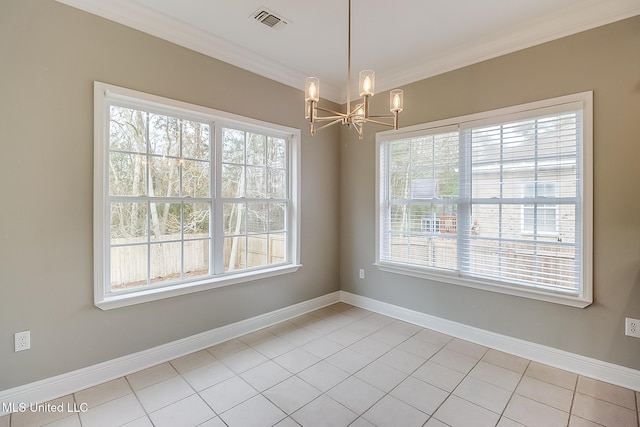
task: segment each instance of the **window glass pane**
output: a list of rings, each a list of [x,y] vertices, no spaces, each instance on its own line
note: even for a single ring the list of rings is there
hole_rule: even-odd
[[[287,261],[286,256],[286,233],[273,233],[269,235],[269,255],[268,264],[276,264],[283,263]]]
[[[247,268],[264,266],[268,264],[268,251],[269,235],[265,234],[261,234],[257,235],[250,235],[247,239],[247,246],[248,250],[247,257]]]
[[[179,280],[181,278],[182,264],[182,242],[163,242],[150,245],[150,278],[151,284],[157,285],[163,282]]]
[[[247,160],[246,164],[251,165],[266,165],[266,136],[252,133],[250,133],[246,136],[248,137],[247,144]]]
[[[109,194],[115,196],[145,196],[147,192],[146,165],[145,155],[140,155],[118,152],[109,152]]]
[[[111,203],[110,215],[111,217],[110,227],[111,245],[142,243],[147,241],[147,231],[148,227],[147,220],[147,203],[126,203]]]
[[[286,160],[286,153],[287,151],[286,140],[281,138],[267,137],[267,164],[269,167],[280,168],[286,168],[287,161]]]
[[[182,157],[187,158],[201,160],[210,160],[210,148],[211,144],[210,137],[210,126],[207,124],[185,120],[183,122],[183,130]]]
[[[226,165],[225,163],[222,167],[222,196],[228,198],[236,198],[244,196],[245,181],[244,166]]]
[[[231,129],[226,129],[222,129],[222,161],[228,163],[245,164],[245,132]]]
[[[223,207],[224,223],[224,231],[225,235],[234,235],[243,234],[246,232],[245,223],[245,203],[224,203]]]
[[[267,169],[267,197],[272,198],[282,199],[286,198],[287,194],[287,183],[286,179],[287,177],[286,170],[282,169]]]
[[[184,242],[184,278],[194,278],[210,274],[209,268],[210,250],[211,239],[200,239],[198,240],[188,240]]]
[[[181,205],[178,203],[156,203],[152,202],[150,205],[150,222],[151,240],[176,240],[181,239]]]
[[[266,194],[266,169],[263,167],[259,167],[247,166],[245,170],[246,170],[246,197],[251,198],[264,198]]]
[[[257,233],[266,232],[267,230],[268,203],[257,203],[249,202],[247,205],[247,233]]]
[[[280,231],[285,231],[286,217],[286,209],[287,205],[284,203],[269,203],[269,232]]]
[[[183,222],[184,239],[191,239],[209,237],[210,211],[210,205],[202,203],[185,203],[183,206],[184,224]]]
[[[112,150],[126,151],[136,153],[147,153],[147,113],[137,110],[112,105],[110,108],[109,149]]]
[[[180,152],[181,120],[175,118],[162,115],[153,114],[149,114],[149,153],[162,156],[180,157]]]
[[[182,172],[183,176],[182,183],[182,197],[191,197],[204,198],[210,196],[210,163],[205,161],[198,161],[184,160],[182,163]]]
[[[151,157],[149,166],[151,183],[149,189],[151,197],[177,197],[179,194],[180,185],[179,167],[180,163],[179,159],[158,157]]]
[[[225,237],[224,241],[223,250],[224,270],[225,272],[244,269],[246,268],[246,236],[236,236],[234,237]]]
[[[148,245],[130,245],[128,246],[115,246],[110,248],[110,290],[115,292],[135,288],[142,287],[147,285]]]

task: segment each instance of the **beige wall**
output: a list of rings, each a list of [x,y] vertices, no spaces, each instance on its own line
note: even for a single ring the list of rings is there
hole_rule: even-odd
[[[333,292],[338,290],[339,148],[337,130],[329,130],[310,140],[302,109],[302,92],[169,43],[50,0],[4,0],[0,2],[0,212],[0,391],[126,355]],[[93,84],[96,80],[303,130],[302,135],[302,223],[301,268],[297,273],[104,312],[93,305],[92,262]],[[13,352],[13,332],[31,330],[32,349],[18,353]],[[248,100],[247,93],[257,93],[255,100]]]
[[[640,94],[640,16],[463,68],[405,86],[405,110],[400,117],[401,127],[474,113],[584,91],[594,91],[594,286],[595,302],[585,310],[382,272],[374,268],[375,196],[375,133],[370,128],[362,142],[346,130],[342,130],[341,151],[341,286],[343,290],[473,326],[640,370],[640,340],[624,336],[624,317],[640,317]],[[371,111],[384,110],[387,96],[375,96]],[[358,268],[366,269],[366,279],[358,279]]]

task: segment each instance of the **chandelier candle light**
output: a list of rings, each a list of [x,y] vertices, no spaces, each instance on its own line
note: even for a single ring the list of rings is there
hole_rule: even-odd
[[[351,70],[351,0],[349,0],[348,25],[348,53],[347,76],[347,108],[346,113],[329,110],[318,106],[319,98],[319,79],[315,77],[307,77],[305,83],[305,118],[309,120],[310,126],[310,134],[314,136],[316,131],[330,126],[339,123],[354,127],[361,140],[363,135],[363,124],[368,123],[374,123],[398,129],[398,115],[403,109],[403,91],[399,89],[390,90],[390,109],[391,115],[370,115],[369,110],[369,98],[374,95],[375,85],[375,71],[367,70],[361,71],[359,77],[359,94],[363,100],[357,103],[352,111],[351,107],[350,92]],[[319,116],[318,111],[332,114],[325,116]],[[321,126],[316,128],[316,123],[327,122]],[[391,122],[383,121],[391,118]]]

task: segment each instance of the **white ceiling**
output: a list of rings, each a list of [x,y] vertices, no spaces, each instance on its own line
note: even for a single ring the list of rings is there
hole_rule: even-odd
[[[352,0],[352,81],[356,82],[359,69],[372,69],[376,71],[376,91],[386,90],[490,58],[640,14],[640,0]],[[126,25],[300,89],[304,89],[304,77],[313,75],[321,79],[321,97],[338,102],[346,100],[348,0],[141,0],[56,0],[69,5]],[[285,19],[287,24],[271,28],[253,19],[253,12],[263,7]],[[353,93],[357,83],[351,83]]]

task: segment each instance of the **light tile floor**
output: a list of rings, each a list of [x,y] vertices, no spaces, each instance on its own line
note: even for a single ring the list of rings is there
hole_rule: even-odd
[[[0,427],[39,426],[127,427],[160,426],[246,427],[267,426],[441,427],[592,426],[639,427],[640,393],[520,358],[345,304],[339,303],[215,346],[52,401],[51,405],[63,404],[78,408],[89,407],[87,412],[26,412],[0,418]]]

